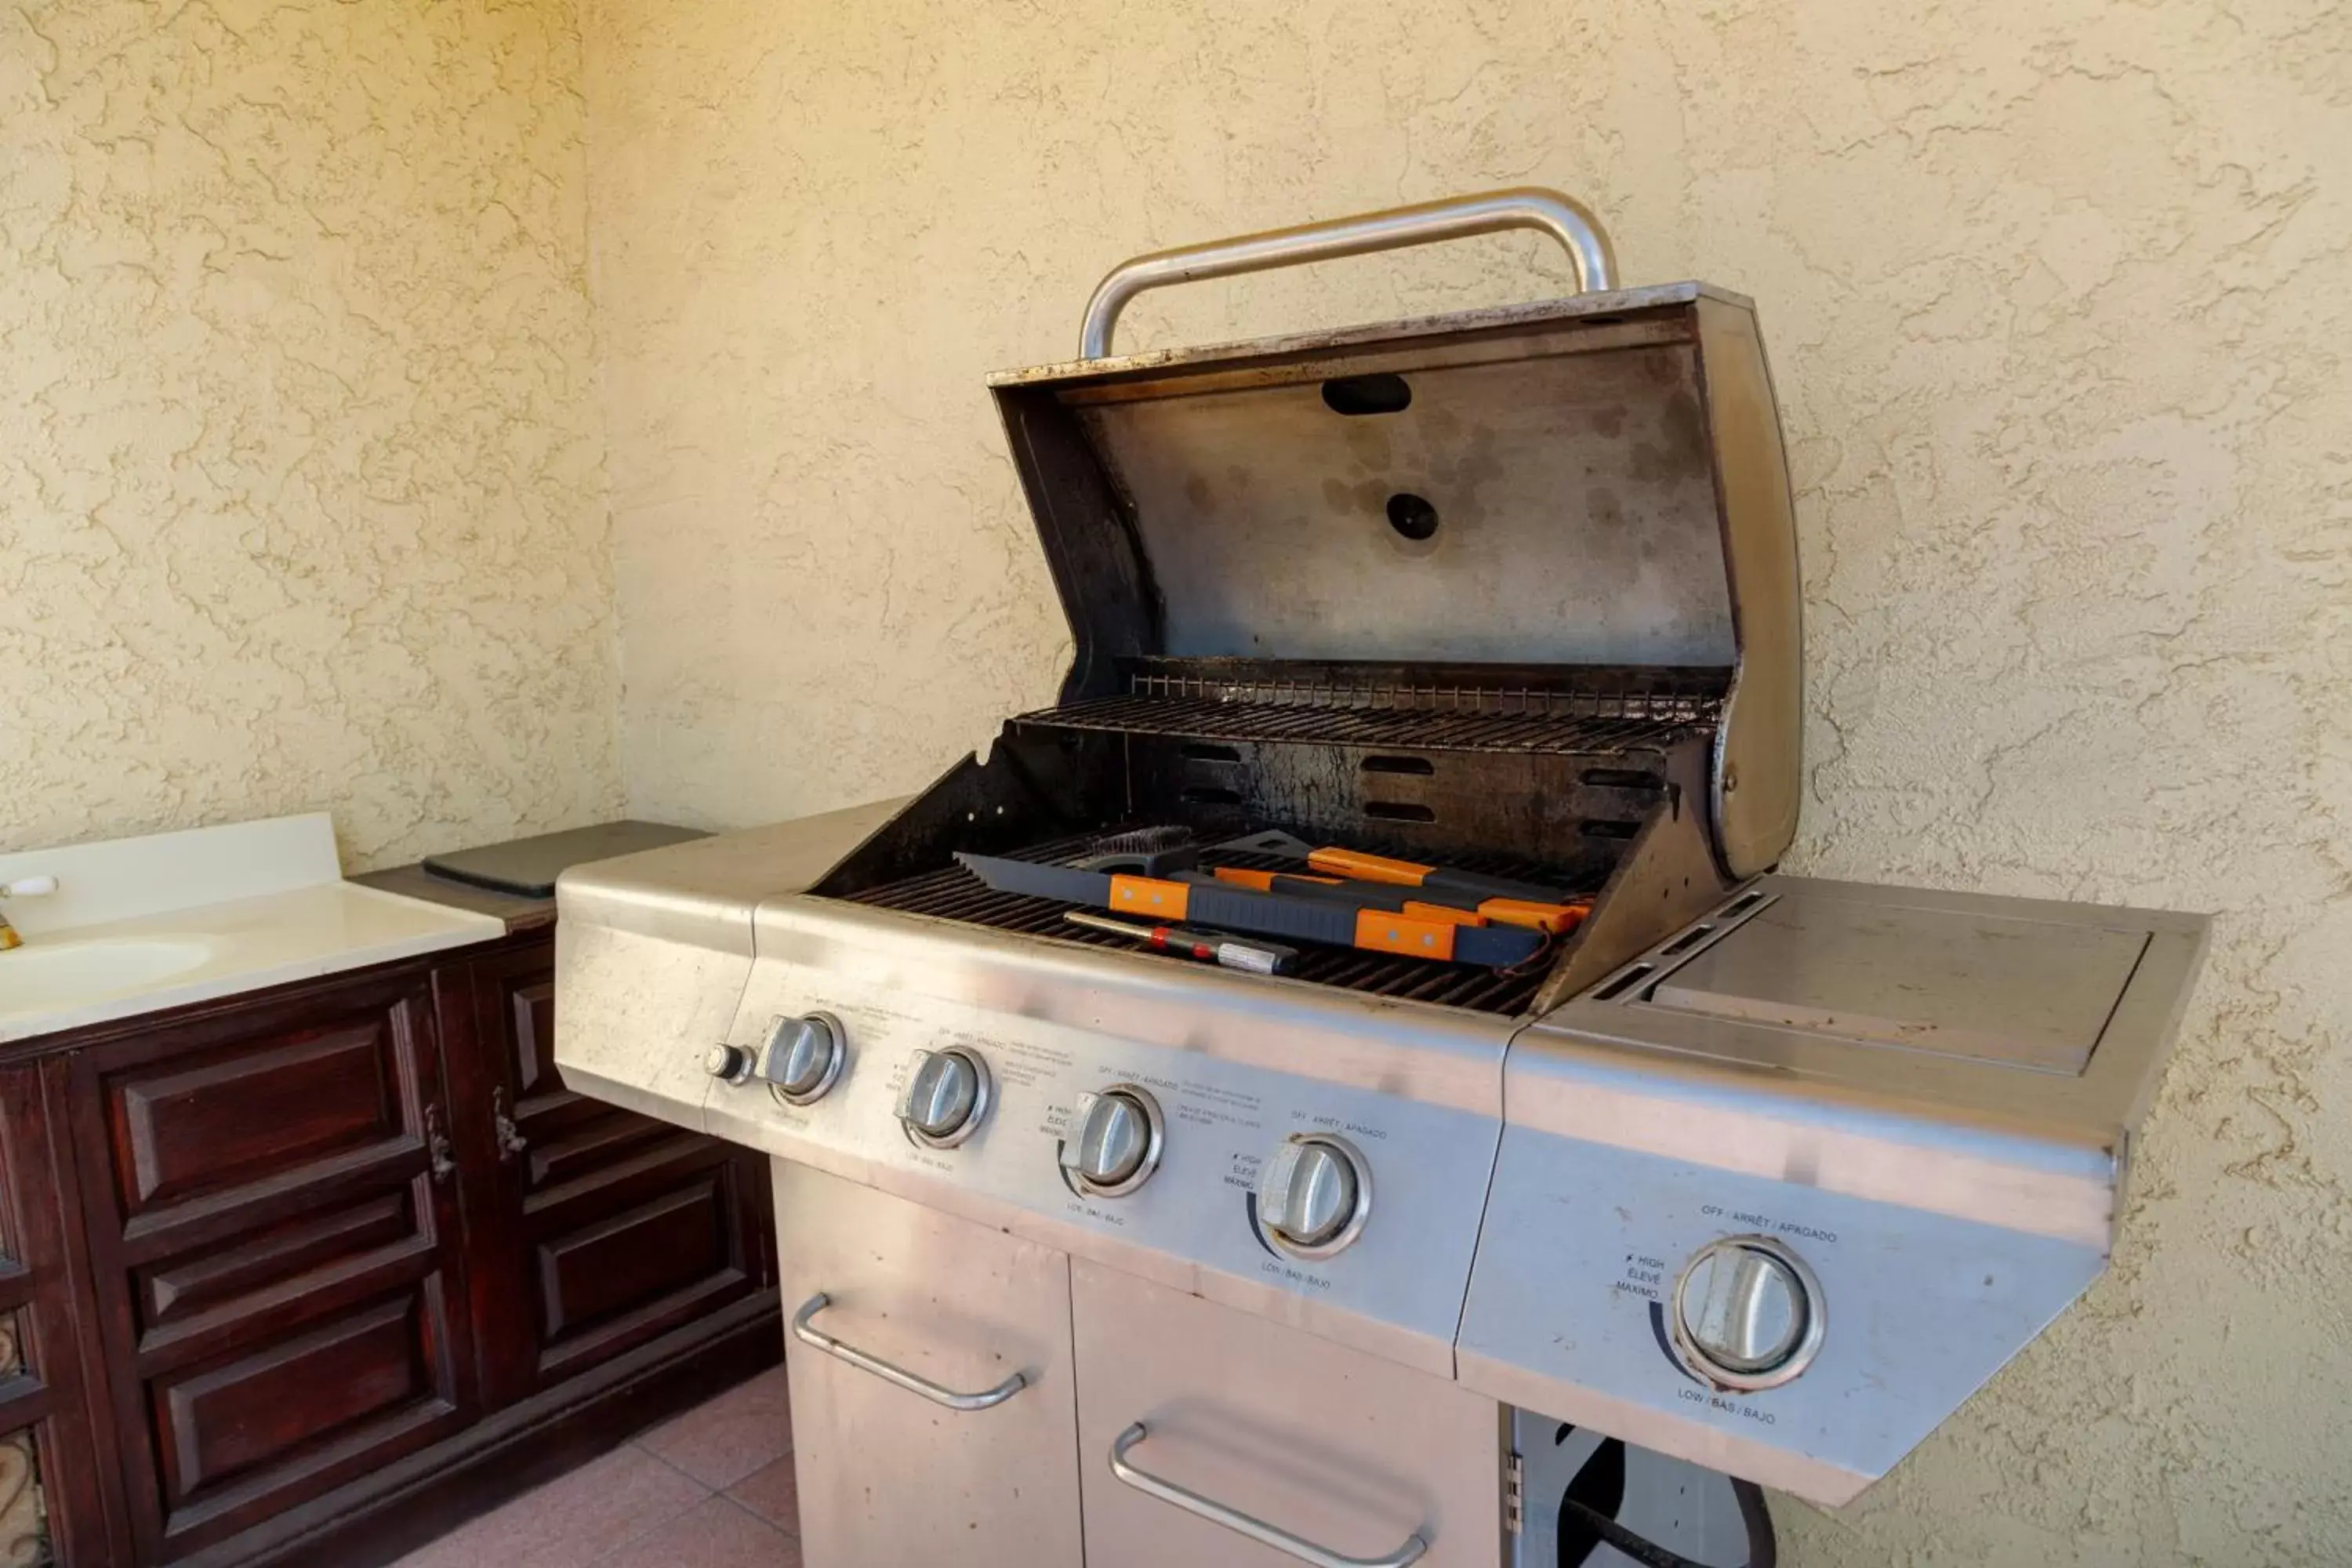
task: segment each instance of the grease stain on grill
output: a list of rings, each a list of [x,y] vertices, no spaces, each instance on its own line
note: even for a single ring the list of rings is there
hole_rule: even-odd
[[[1704,424],[1696,399],[1689,390],[1680,390],[1670,395],[1666,401],[1662,417],[1663,432],[1670,448],[1677,454],[1699,455],[1705,450]]]
[[[1630,468],[1633,478],[1641,482],[1653,483],[1675,478],[1685,471],[1688,465],[1651,442],[1635,442],[1632,447]]]
[[[1458,444],[1434,451],[1425,464],[1427,473],[1447,498],[1445,510],[1449,520],[1475,524],[1486,513],[1480,498],[1482,488],[1504,476],[1504,464],[1497,452],[1495,432],[1483,425],[1471,430],[1466,446]]]
[[[1362,469],[1376,474],[1388,472],[1394,465],[1394,448],[1388,428],[1382,424],[1354,423],[1347,427],[1346,439],[1350,459]]]

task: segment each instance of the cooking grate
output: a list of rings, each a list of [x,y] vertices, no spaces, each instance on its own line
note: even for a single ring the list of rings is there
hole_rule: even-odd
[[[1542,962],[1513,973],[1351,950],[1301,945],[1299,962],[1289,977],[1360,992],[1501,1015],[1524,1013],[1545,976]],[[993,891],[960,866],[952,866],[849,895],[846,901],[1022,934],[1117,949],[1160,962],[1197,965],[1199,961],[1160,953],[1108,933],[1095,932],[1061,918],[1075,904]],[[1085,853],[1099,837],[1092,834],[1014,851],[1010,858],[1047,862]],[[1536,879],[1546,872],[1504,857],[1450,859],[1462,868]],[[1281,870],[1287,863],[1272,857],[1211,853],[1202,863]]]
[[[1091,699],[1023,716],[1023,723],[1058,728],[1181,736],[1215,742],[1281,742],[1499,752],[1606,753],[1668,745],[1708,722],[1702,718],[1588,714],[1501,707],[1508,692],[1463,692],[1496,704],[1486,710],[1292,704],[1189,697],[1129,696]],[[1518,694],[1539,702],[1547,693]]]

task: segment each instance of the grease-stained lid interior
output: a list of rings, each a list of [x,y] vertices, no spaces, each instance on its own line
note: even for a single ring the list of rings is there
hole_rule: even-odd
[[[1507,334],[1367,342],[1260,363],[1243,358],[1062,392],[1129,510],[1160,604],[1163,654],[1289,659],[1728,666],[1738,658],[1697,335],[1684,311],[1521,321]]]

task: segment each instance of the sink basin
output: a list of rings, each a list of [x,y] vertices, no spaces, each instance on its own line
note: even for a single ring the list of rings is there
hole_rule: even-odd
[[[0,954],[0,1016],[62,1007],[140,989],[199,968],[214,956],[218,943],[200,938],[169,939],[121,938],[38,942]]]

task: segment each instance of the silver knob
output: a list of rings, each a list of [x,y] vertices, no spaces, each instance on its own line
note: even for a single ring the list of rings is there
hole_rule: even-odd
[[[704,1058],[704,1068],[712,1077],[731,1085],[740,1085],[747,1081],[752,1070],[754,1052],[730,1044],[721,1043],[711,1047]]]
[[[827,1014],[814,1013],[800,1017],[776,1019],[770,1028],[761,1073],[781,1099],[796,1105],[812,1104],[829,1091],[839,1077],[845,1056],[844,1032],[838,1021]]]
[[[938,1051],[918,1051],[911,1059],[897,1112],[908,1131],[919,1141],[935,1147],[950,1147],[975,1132],[986,1115],[991,1091],[990,1077],[984,1062],[974,1053],[961,1048]]]
[[[1338,1252],[1354,1240],[1368,1215],[1370,1196],[1370,1173],[1360,1155],[1342,1139],[1322,1134],[1297,1135],[1282,1144],[1262,1172],[1257,1191],[1258,1215],[1270,1237],[1287,1250],[1305,1258],[1322,1258]]]
[[[1781,1243],[1763,1236],[1722,1238],[1700,1249],[1685,1266],[1675,1288],[1675,1342],[1684,1360],[1702,1377],[1727,1387],[1760,1390],[1787,1382],[1801,1373],[1818,1351],[1825,1324],[1818,1282],[1803,1261]]]
[[[1059,1161],[1076,1186],[1097,1195],[1118,1196],[1139,1188],[1159,1163],[1163,1131],[1155,1100],[1145,1090],[1131,1086],[1083,1095],[1075,1109],[1068,1135],[1063,1141]]]

